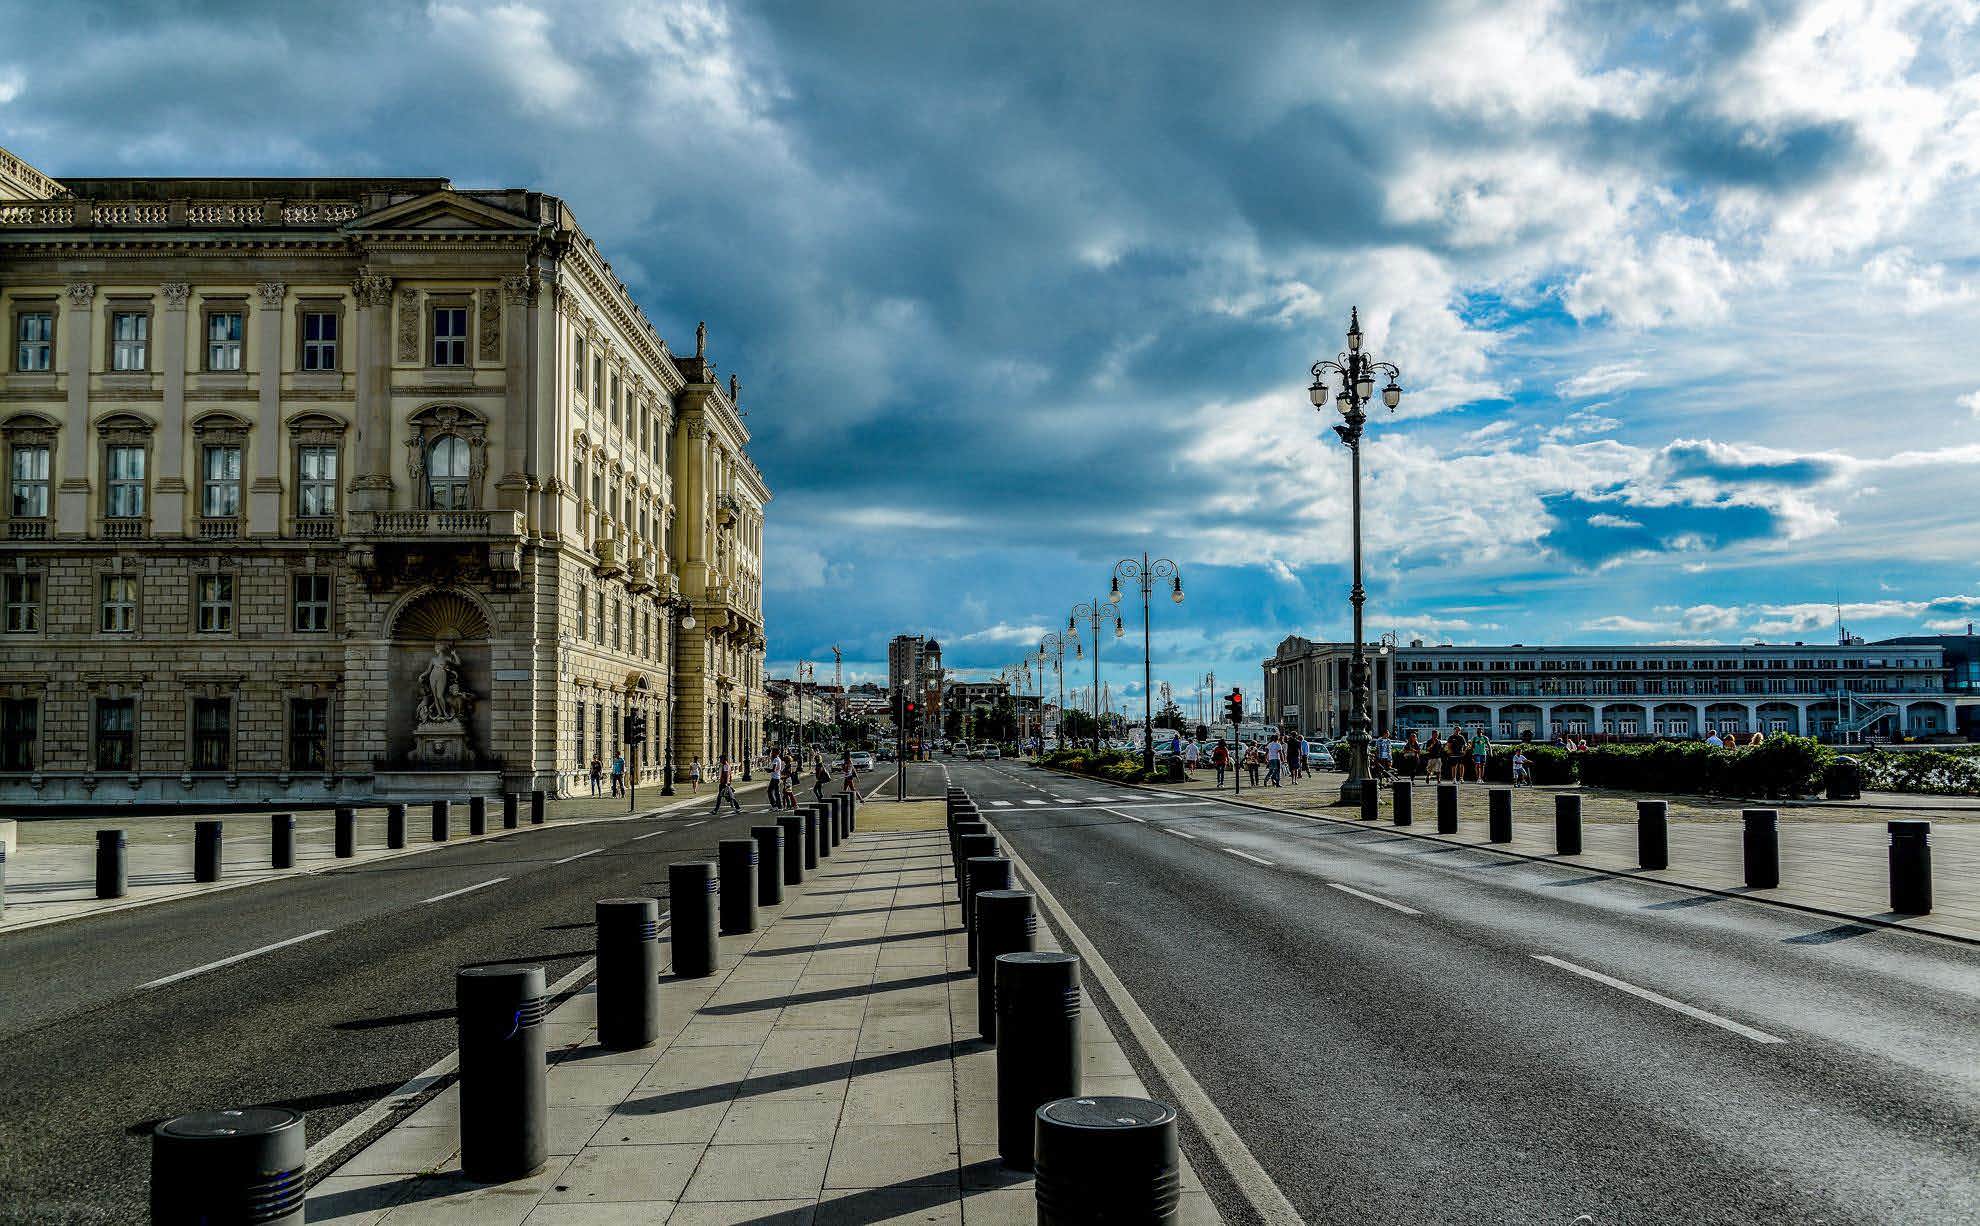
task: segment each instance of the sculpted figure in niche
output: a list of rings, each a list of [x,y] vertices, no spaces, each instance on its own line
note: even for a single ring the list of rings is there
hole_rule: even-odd
[[[436,641],[431,657],[418,676],[418,700],[416,713],[419,724],[466,719],[473,698],[462,686],[459,657],[450,643]]]

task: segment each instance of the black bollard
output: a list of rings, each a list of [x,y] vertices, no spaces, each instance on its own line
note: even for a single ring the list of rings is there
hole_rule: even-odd
[[[1667,802],[1659,800],[1637,801],[1638,817],[1637,823],[1639,867],[1648,870],[1660,870],[1668,868],[1668,849]]]
[[[388,849],[396,850],[406,848],[406,824],[407,812],[405,804],[393,803],[386,807],[387,830],[386,843]]]
[[[994,972],[997,1036],[997,1108],[999,1153],[1007,1167],[1029,1171],[1033,1165],[1034,1112],[1045,1103],[1079,1094],[1082,1079],[1080,958],[1061,952],[1020,952],[998,956]]]
[[[534,790],[531,794],[530,819],[531,824],[545,824],[546,793],[542,790]]]
[[[285,813],[271,814],[271,867],[275,869],[288,869],[294,867],[296,840],[296,824],[293,814]]]
[[[1508,843],[1512,841],[1512,794],[1509,788],[1494,787],[1488,791],[1488,840],[1493,843]]]
[[[118,829],[96,831],[96,898],[103,899],[125,897],[128,891],[127,844],[124,830]]]
[[[1555,797],[1555,825],[1556,853],[1560,855],[1580,855],[1582,851],[1582,797],[1578,794],[1559,793]]]
[[[1437,783],[1437,831],[1441,834],[1451,834],[1458,832],[1458,785],[1454,783]]]
[[[505,791],[502,795],[502,824],[504,829],[517,829],[519,825],[519,797],[517,793]]]
[[[799,813],[803,826],[803,866],[806,871],[814,871],[818,868],[820,856],[819,831],[819,817],[817,809],[811,806],[805,806]]]
[[[450,801],[442,799],[431,802],[431,835],[433,842],[446,841],[449,837],[450,815]]]
[[[168,1119],[153,1127],[151,1156],[150,1221],[159,1226],[191,1226],[208,1223],[256,1223],[265,1226],[300,1226],[304,1222],[306,1139],[304,1117],[286,1108],[254,1107],[241,1109],[199,1112]]]
[[[842,842],[843,835],[837,805],[827,803],[821,807],[821,817],[826,838],[830,847],[835,848]]]
[[[814,803],[806,806],[816,818],[817,828],[817,854],[820,859],[828,859],[836,843],[832,835],[829,807],[822,804]]]
[[[783,832],[781,825],[751,826],[750,834],[756,845],[756,889],[758,903],[763,906],[780,905],[783,901],[783,857],[782,848]]]
[[[1411,825],[1413,820],[1412,813],[1413,792],[1411,783],[1405,779],[1391,783],[1392,801],[1392,824],[1399,827]]]
[[[753,839],[729,839],[719,841],[718,847],[721,932],[725,935],[752,933],[756,926],[756,879],[757,845]]]
[[[334,853],[337,858],[351,858],[355,856],[356,838],[356,812],[354,808],[346,806],[338,806],[334,811],[333,817],[334,831]]]
[[[829,798],[839,822],[842,840],[851,836],[852,831],[852,809],[850,794],[840,793]]]
[[[484,1184],[521,1179],[541,1169],[548,1159],[549,1138],[544,1018],[547,1012],[545,971],[539,966],[490,966],[458,969],[456,976],[456,1006],[459,1059],[461,1168],[467,1179]]]
[[[218,882],[221,876],[223,854],[222,837],[222,822],[218,820],[195,821],[194,842],[194,881],[203,883]]]
[[[1744,880],[1748,889],[1776,889],[1780,885],[1778,829],[1778,812],[1772,809],[1750,809],[1742,811],[1743,829]]]
[[[988,833],[988,824],[978,819],[970,819],[956,824],[950,831],[950,847],[953,860],[957,858],[960,848],[960,839],[965,834],[977,834]]]
[[[986,833],[973,833],[961,836],[957,856],[953,866],[956,873],[957,888],[956,893],[958,902],[962,903],[967,892],[968,882],[968,860],[980,857],[994,857],[1000,854],[996,838]]]
[[[801,815],[783,815],[776,819],[782,835],[781,847],[783,882],[786,886],[796,886],[804,881],[804,824]]]
[[[1889,881],[1892,912],[1900,914],[1928,914],[1934,909],[1929,838],[1931,822],[1923,820],[1894,820],[1886,822],[1889,839]]]
[[[856,792],[841,793],[846,808],[848,832],[852,832],[857,829],[857,817],[860,805],[858,796]]]
[[[657,1041],[660,1031],[661,1009],[659,978],[662,957],[659,936],[659,900],[635,897],[598,900],[595,904],[597,981],[595,986],[599,1046],[620,1050],[643,1048]]]
[[[668,868],[672,966],[674,974],[682,979],[712,976],[718,963],[719,938],[717,920],[717,890],[716,864],[705,861],[669,864]]]
[[[0,916],[4,916],[5,910],[5,897],[7,852],[4,842],[0,842]]]
[[[485,796],[477,795],[469,798],[469,835],[478,836],[486,834],[487,805]]]
[[[1358,793],[1358,818],[1363,821],[1376,821],[1379,817],[1379,788],[1373,779],[1365,779]]]
[[[1028,891],[1009,889],[988,889],[975,895],[972,935],[976,957],[974,963],[977,975],[977,1018],[980,1036],[994,1043],[996,1039],[996,1020],[994,976],[997,958],[1006,953],[1032,952],[1035,947],[1037,921],[1034,896]]]
[[[1171,1224],[1179,1222],[1181,1190],[1177,1111],[1165,1104],[1136,1097],[1069,1097],[1041,1105],[1035,1116],[1035,1201],[1037,1226],[1086,1226],[1093,1223]]]
[[[966,931],[967,965],[970,969],[976,969],[978,955],[974,920],[976,896],[986,890],[1007,890],[1012,888],[1012,864],[1008,858],[996,855],[972,858],[965,866],[967,886],[962,902],[963,922]]]

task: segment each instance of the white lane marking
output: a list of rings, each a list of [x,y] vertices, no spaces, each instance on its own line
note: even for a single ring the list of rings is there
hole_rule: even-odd
[[[596,848],[551,862],[553,866],[565,864],[602,852],[605,848]]]
[[[488,880],[421,900],[416,905],[423,905],[449,899],[482,889],[509,880],[506,876]]]
[[[1126,987],[1036,873],[994,828],[1010,859],[1107,996],[1113,1001],[1128,1029],[1179,1100],[1176,1104],[1191,1120],[1228,1173],[1239,1192],[1267,1226],[1303,1226],[1304,1221],[1128,991]]]
[[[988,803],[994,807],[1012,807],[1013,802],[1009,800],[992,800]]]
[[[681,823],[679,828],[683,829],[703,824],[706,819],[695,819],[697,820]]]
[[[669,833],[667,830],[658,830],[634,837],[631,841],[641,841]]]
[[[1023,803],[1027,805],[1037,806],[1046,804],[1047,802],[1043,800],[1027,800]]]
[[[1147,819],[1131,814],[1122,814],[1129,820],[1137,823],[1146,824]]]
[[[1763,1044],[1784,1043],[1784,1039],[1744,1025],[1738,1022],[1550,955],[1532,955],[1538,960],[1721,1028]]]
[[[1399,903],[1354,888],[1338,882],[1328,882],[1330,887],[1409,915],[1421,915],[1422,912]]]
[[[221,959],[190,969],[156,979],[141,985],[138,990],[144,990],[164,986],[213,970],[235,964],[254,957],[326,935],[332,930],[314,931]]]
[[[1183,831],[1172,828],[1164,827],[1157,827],[1167,833],[1192,841],[1196,841],[1196,836],[1187,833]]]
[[[1238,857],[1268,867],[1275,866],[1273,862],[1231,847],[1222,847],[1221,850]]]

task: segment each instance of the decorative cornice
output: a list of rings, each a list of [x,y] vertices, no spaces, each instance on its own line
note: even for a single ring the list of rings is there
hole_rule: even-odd
[[[93,302],[96,292],[96,284],[88,282],[70,282],[67,287],[67,295],[70,306],[79,309],[87,309]]]
[[[163,309],[167,311],[182,312],[187,308],[190,292],[190,284],[185,282],[168,282],[160,284],[160,290],[163,301]]]
[[[263,281],[256,286],[262,309],[269,310],[276,310],[282,307],[286,298],[287,288],[285,283],[273,281]]]
[[[360,309],[386,307],[392,301],[392,279],[388,276],[365,273],[357,276],[353,282],[353,292],[356,304]]]

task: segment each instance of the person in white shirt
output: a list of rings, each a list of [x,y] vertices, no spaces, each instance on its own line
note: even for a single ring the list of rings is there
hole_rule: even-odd
[[[1705,743],[1709,746],[1717,748],[1724,748],[1724,742],[1716,731],[1708,733]]]
[[[1272,786],[1282,786],[1280,776],[1283,754],[1283,748],[1278,736],[1267,740],[1266,749],[1267,783]]]
[[[770,777],[768,785],[768,803],[772,809],[780,807],[783,775],[783,761],[781,755],[773,753],[770,759]]]
[[[1185,747],[1185,760],[1188,768],[1192,773],[1200,766],[1200,745],[1192,738]]]

